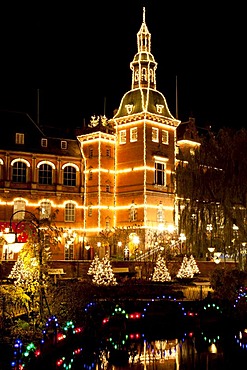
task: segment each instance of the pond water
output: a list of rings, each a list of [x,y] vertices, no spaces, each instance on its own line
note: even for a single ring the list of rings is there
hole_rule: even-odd
[[[73,339],[67,342],[61,340],[60,344],[56,344],[56,350],[48,351],[46,355],[31,359],[25,365],[24,369],[73,370],[83,369],[90,370],[98,369],[109,370],[199,370],[231,370],[239,368],[244,368],[242,364],[247,362],[247,327],[230,319],[228,311],[228,315],[215,303],[206,304],[206,307],[184,305],[177,302],[157,301],[153,302],[142,302],[142,307],[136,305],[131,307],[125,304],[108,304],[108,308],[104,308],[103,312],[91,307],[88,313],[88,320],[83,330],[72,337]],[[51,338],[51,345],[46,347],[51,349],[54,338]]]

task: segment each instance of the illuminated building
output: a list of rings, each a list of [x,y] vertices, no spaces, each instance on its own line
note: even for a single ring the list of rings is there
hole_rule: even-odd
[[[0,220],[3,229],[13,212],[23,208],[33,212],[37,208],[49,215],[57,209],[56,226],[73,231],[73,238],[67,240],[69,233],[65,234],[63,249],[53,253],[53,259],[76,259],[85,257],[79,254],[79,243],[85,245],[85,240],[95,249],[97,245],[95,240],[101,230],[136,228],[141,236],[141,248],[145,253],[147,241],[147,232],[151,230],[168,229],[172,226],[178,227],[179,217],[178,211],[175,178],[177,152],[198,145],[195,140],[177,140],[177,129],[181,122],[171,114],[164,95],[156,89],[156,74],[157,64],[151,52],[151,35],[146,25],[145,10],[143,8],[143,20],[137,36],[137,52],[129,66],[132,72],[131,88],[123,97],[113,118],[108,119],[104,116],[92,117],[90,123],[73,137],[67,138],[65,133],[59,136],[49,135],[28,117],[14,117],[19,120],[24,118],[25,122],[17,121],[15,126],[11,120],[11,131],[8,137],[2,135],[0,150],[0,174],[1,178],[0,207]]]

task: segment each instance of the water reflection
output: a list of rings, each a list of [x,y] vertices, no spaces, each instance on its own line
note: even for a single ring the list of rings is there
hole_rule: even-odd
[[[74,370],[82,369],[91,370],[136,370],[232,370],[238,368],[245,368],[241,365],[247,361],[247,328],[241,320],[241,325],[232,319],[228,311],[227,315],[217,304],[210,302],[204,305],[190,307],[175,301],[152,301],[134,305],[105,303],[104,307],[100,304],[100,310],[96,307],[89,312],[84,332],[69,345],[64,346],[51,356],[47,358],[42,364],[37,363],[29,369]]]

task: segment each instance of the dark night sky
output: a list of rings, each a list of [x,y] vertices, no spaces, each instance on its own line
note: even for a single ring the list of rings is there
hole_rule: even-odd
[[[170,2],[163,0],[119,0],[114,2],[110,1],[90,2],[58,2],[56,6],[37,1],[33,2],[33,7],[24,7],[23,2],[1,11],[0,29],[1,33],[1,60],[0,109],[27,111],[35,120],[37,113],[37,92],[39,88],[40,104],[40,123],[68,127],[81,127],[84,117],[87,121],[91,115],[105,113],[108,118],[112,117],[114,109],[118,107],[122,97],[131,87],[131,72],[129,66],[137,50],[136,37],[142,22],[142,7],[146,6],[146,22],[152,38],[151,50],[158,65],[157,72],[157,89],[164,94],[171,112],[175,117],[176,75],[178,83],[178,107],[179,119],[186,120],[193,114],[199,126],[211,125],[215,129],[227,126],[236,128],[247,127],[245,111],[246,55],[246,29],[244,17],[245,11],[243,3],[238,2],[228,3],[215,7],[216,1],[185,2],[176,0]]]

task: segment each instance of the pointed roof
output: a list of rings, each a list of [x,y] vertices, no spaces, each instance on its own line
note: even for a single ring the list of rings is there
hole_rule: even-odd
[[[130,68],[132,71],[132,81],[131,90],[126,93],[122,99],[119,108],[114,117],[116,119],[135,114],[146,113],[154,114],[173,122],[171,126],[177,126],[181,122],[174,118],[169,109],[165,98],[163,94],[156,90],[156,72],[157,64],[151,52],[151,35],[147,27],[145,17],[145,6],[143,9],[143,18],[141,26],[137,34],[137,52],[134,57],[132,62],[130,64]]]

